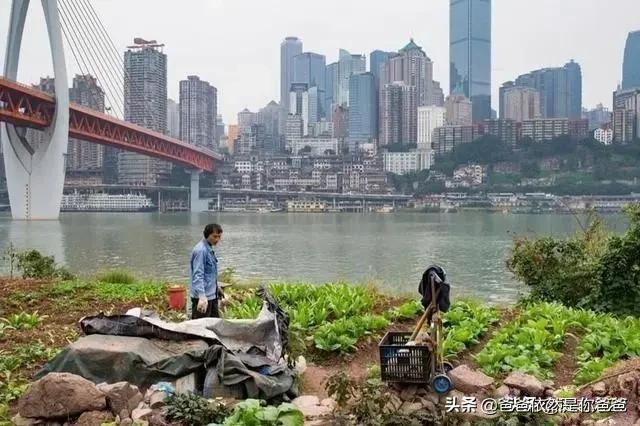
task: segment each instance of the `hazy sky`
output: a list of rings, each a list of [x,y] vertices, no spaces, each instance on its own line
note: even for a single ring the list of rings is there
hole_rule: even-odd
[[[373,49],[398,50],[412,37],[434,62],[434,75],[448,94],[448,0],[328,0],[316,1],[286,0],[91,0],[118,48],[124,49],[137,36],[162,42],[168,57],[169,97],[178,99],[178,81],[189,75],[197,75],[218,87],[218,107],[227,124],[236,122],[236,113],[245,107],[255,111],[273,99],[279,102],[279,44],[285,36],[294,35],[302,39],[304,50],[325,54],[328,63],[336,61],[339,48],[368,55]],[[612,92],[621,79],[623,50],[628,32],[640,29],[640,0],[493,0],[493,28],[492,71],[493,107],[497,109],[498,89],[503,82],[536,68],[562,65],[573,58],[583,67],[583,106],[592,107],[601,102],[610,107]],[[27,20],[19,80],[26,83],[37,82],[40,76],[52,74],[41,1],[33,0]],[[3,64],[11,0],[0,0],[0,58]],[[69,52],[67,62],[71,77],[78,69]]]

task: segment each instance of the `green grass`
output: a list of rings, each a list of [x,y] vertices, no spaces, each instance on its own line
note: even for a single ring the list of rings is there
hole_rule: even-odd
[[[101,273],[96,276],[96,280],[103,283],[122,284],[132,284],[136,282],[135,276],[126,270],[116,269],[117,270],[106,271]]]

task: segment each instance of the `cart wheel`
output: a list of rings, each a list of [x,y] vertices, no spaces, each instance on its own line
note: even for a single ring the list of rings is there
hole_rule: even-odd
[[[451,379],[445,374],[439,374],[435,375],[431,381],[431,386],[434,391],[439,394],[444,394],[450,391],[453,387]]]
[[[443,372],[447,375],[450,371],[454,369],[454,366],[450,362],[444,361],[442,365]]]

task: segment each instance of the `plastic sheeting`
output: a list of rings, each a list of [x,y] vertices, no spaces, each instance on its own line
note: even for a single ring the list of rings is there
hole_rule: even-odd
[[[112,383],[126,381],[141,387],[148,387],[155,383],[162,381],[171,382],[202,369],[206,351],[209,349],[209,344],[203,340],[174,341],[125,336],[91,335],[81,338],[66,348],[38,372],[34,378],[38,379],[51,372],[66,372],[76,374],[96,383]]]
[[[96,383],[126,381],[144,388],[161,381],[173,381],[195,372],[208,373],[204,388],[206,397],[232,395],[252,398],[271,399],[284,395],[294,398],[297,392],[293,371],[288,368],[283,356],[287,346],[288,319],[275,300],[262,288],[258,293],[264,299],[263,308],[255,320],[228,320],[217,318],[205,318],[174,323],[161,320],[155,314],[136,308],[123,315],[107,316],[102,314],[83,318],[79,323],[86,336],[66,348],[37,374],[38,378],[50,372],[68,372],[80,375]]]

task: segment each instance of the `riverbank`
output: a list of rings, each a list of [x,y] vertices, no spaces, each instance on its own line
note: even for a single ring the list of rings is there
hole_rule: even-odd
[[[584,393],[578,386],[594,381],[618,362],[640,354],[637,336],[640,320],[632,318],[618,319],[609,315],[567,308],[557,304],[539,303],[523,306],[492,308],[479,303],[454,300],[452,307],[444,316],[445,329],[444,354],[453,364],[476,370],[490,379],[495,392],[511,372],[528,373],[541,383],[544,389],[552,389],[569,396]],[[15,412],[15,404],[35,372],[61,349],[79,337],[78,319],[99,313],[120,314],[133,307],[152,309],[165,320],[178,321],[184,319],[184,313],[168,310],[167,283],[130,280],[126,274],[104,274],[92,280],[68,281],[0,279],[0,293],[5,296],[0,315],[4,319],[0,325],[0,424]],[[301,381],[301,392],[323,398],[328,396],[327,381],[345,371],[352,382],[361,384],[365,379],[380,380],[378,341],[386,331],[411,331],[421,310],[416,301],[388,296],[371,287],[340,283],[320,286],[296,283],[282,283],[269,287],[290,317],[290,354],[293,359],[303,354],[307,365]],[[255,318],[260,306],[253,289],[236,285],[228,289],[229,306],[224,313],[225,318]]]

